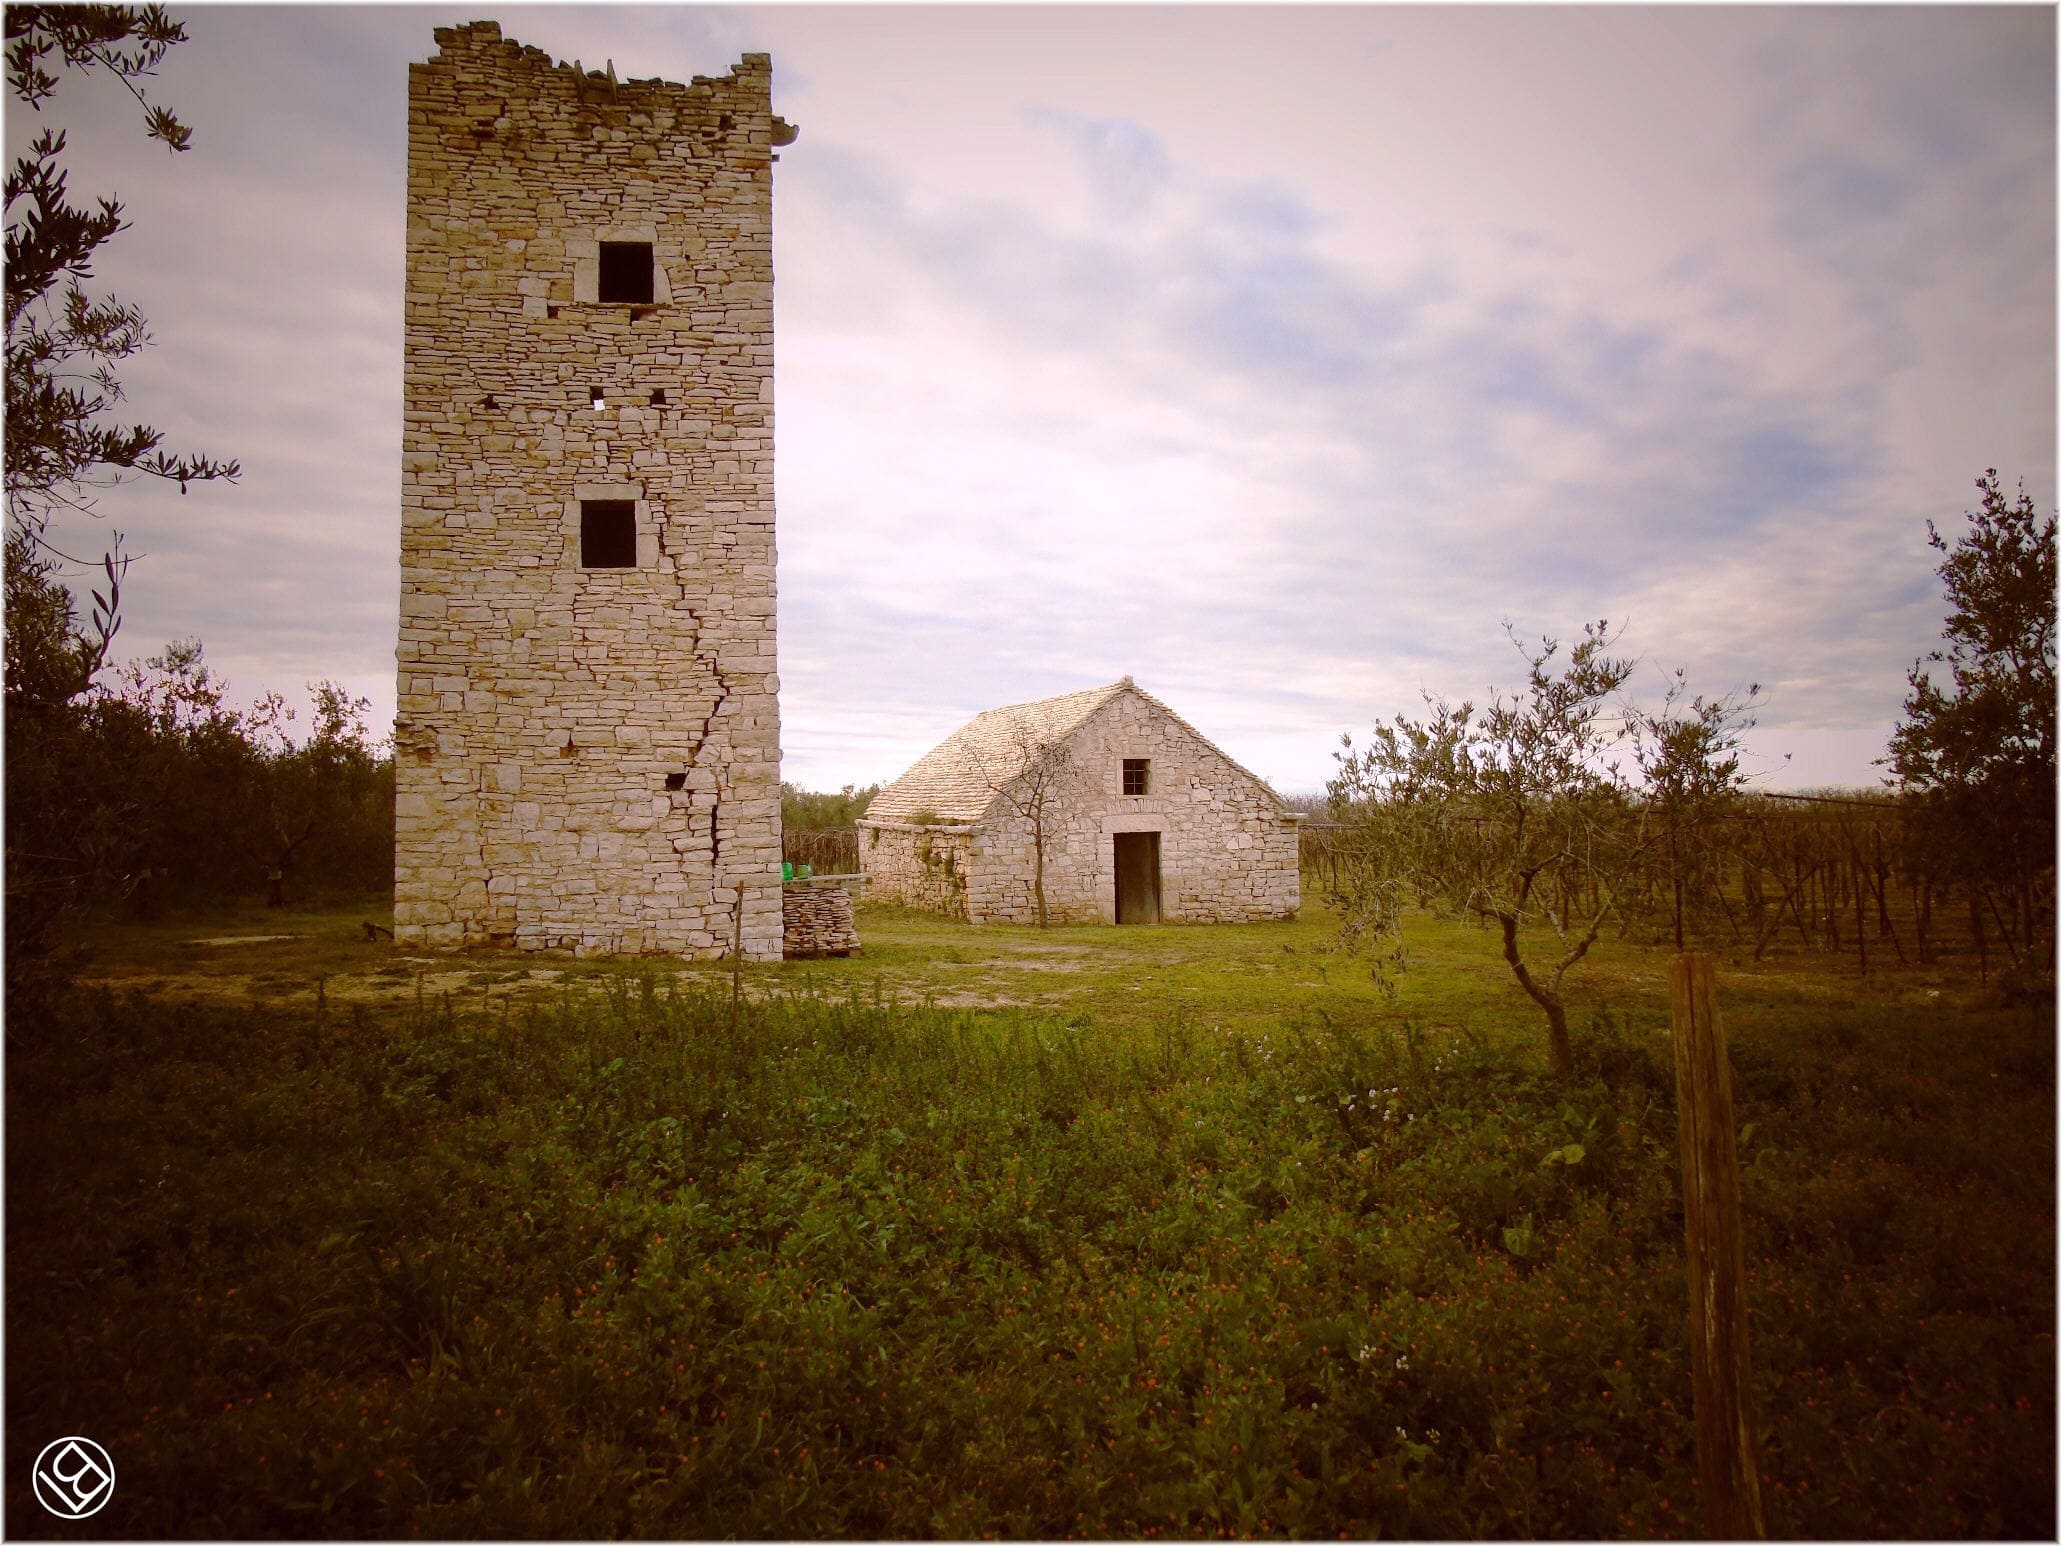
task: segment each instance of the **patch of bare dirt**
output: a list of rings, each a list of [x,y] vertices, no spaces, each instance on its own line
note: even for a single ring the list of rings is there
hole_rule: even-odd
[[[962,990],[944,994],[926,995],[927,1002],[938,1008],[995,1009],[1018,1007],[1019,1001],[1007,997]]]
[[[321,1000],[329,1004],[389,1005],[408,1002],[418,995],[434,1000],[445,994],[467,1001],[535,994],[545,990],[566,974],[560,967],[489,971],[445,965],[442,970],[426,970],[403,959],[368,969],[319,974]],[[318,999],[317,973],[257,968],[249,971],[131,972],[98,978],[109,987],[141,988],[153,994],[206,1002],[313,1005]]]

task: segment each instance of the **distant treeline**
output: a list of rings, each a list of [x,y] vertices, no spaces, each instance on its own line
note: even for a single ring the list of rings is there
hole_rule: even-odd
[[[863,816],[872,799],[877,796],[883,786],[877,783],[859,787],[847,784],[835,793],[812,792],[792,783],[781,782],[782,826],[788,829],[816,829],[850,827]]]
[[[394,794],[392,757],[368,735],[368,703],[330,681],[311,684],[313,723],[296,739],[295,714],[275,692],[245,711],[228,706],[225,682],[207,667],[198,641],[176,642],[155,658],[102,671],[111,634],[88,636],[51,561],[20,535],[7,548],[5,583],[6,934],[10,985],[49,960],[74,920],[87,916],[150,916],[162,910],[259,895],[278,903],[315,893],[362,894],[391,886]]]

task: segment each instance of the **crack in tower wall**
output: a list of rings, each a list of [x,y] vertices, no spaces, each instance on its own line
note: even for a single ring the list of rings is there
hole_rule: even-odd
[[[706,667],[716,687],[709,710],[688,748],[686,762],[689,769],[699,768],[703,752],[712,738],[715,722],[731,696],[730,680],[722,667],[719,653],[702,650],[703,616],[689,598],[687,585],[678,563],[665,544],[665,526],[658,524],[655,534],[662,563],[671,562],[679,590],[678,608],[688,616],[691,629],[687,646],[689,658]],[[720,814],[722,803],[722,773],[715,769],[708,815],[710,870],[713,878],[721,878]],[[690,829],[694,792],[684,789]]]
[[[780,954],[778,721],[774,610],[770,60],[749,54],[728,74],[684,84],[624,79],[610,92],[481,23],[436,32],[437,57],[411,67],[398,744],[395,937],[414,945],[463,945],[513,933],[518,944],[725,955],[730,947],[732,886],[743,888],[745,955],[764,960]],[[582,568],[581,499],[634,499],[639,527],[634,566]],[[633,306],[596,299],[600,243],[650,245],[654,301]]]

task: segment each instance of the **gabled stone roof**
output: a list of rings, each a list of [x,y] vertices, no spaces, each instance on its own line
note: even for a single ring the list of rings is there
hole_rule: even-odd
[[[920,814],[951,824],[979,821],[995,799],[998,789],[1022,772],[1028,749],[1064,739],[1129,683],[1127,679],[1114,684],[982,712],[933,749],[869,803],[864,820],[906,822]]]
[[[1000,789],[1022,772],[1030,749],[1069,738],[1118,694],[1129,692],[1164,713],[1220,757],[1224,754],[1179,716],[1124,677],[1117,683],[982,712],[928,753],[869,803],[863,822],[908,822],[919,815],[950,824],[977,823],[987,814]],[[1275,799],[1264,782],[1225,756],[1224,760]]]

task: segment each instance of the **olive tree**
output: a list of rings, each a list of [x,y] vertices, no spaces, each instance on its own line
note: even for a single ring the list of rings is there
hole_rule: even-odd
[[[109,421],[122,393],[114,366],[149,344],[147,325],[139,309],[113,296],[88,293],[97,252],[128,226],[120,200],[100,196],[89,209],[73,202],[64,165],[65,132],[46,127],[14,161],[5,178],[6,411],[5,482],[10,522],[40,539],[55,509],[83,507],[82,490],[136,473],[186,485],[239,475],[236,462],[162,450],[162,433],[147,425]],[[7,78],[16,111],[40,115],[56,96],[62,70],[102,73],[122,83],[142,108],[145,134],[176,153],[187,149],[192,133],[165,107],[148,101],[142,84],[186,34],[160,6],[20,4],[5,7]]]
[[[1659,712],[1644,716],[1622,696],[1635,662],[1612,653],[1615,637],[1607,621],[1588,625],[1568,650],[1550,637],[1533,646],[1512,636],[1526,666],[1518,689],[1492,695],[1484,706],[1426,694],[1427,713],[1377,725],[1363,748],[1347,737],[1329,788],[1334,816],[1348,828],[1348,861],[1335,894],[1346,944],[1374,956],[1380,974],[1402,965],[1400,919],[1412,902],[1441,916],[1471,919],[1490,928],[1517,983],[1546,1021],[1549,1066],[1563,1073],[1573,1062],[1563,985],[1634,891],[1650,878],[1664,839],[1738,781],[1738,703],[1732,699],[1683,701],[1674,691]]]
[[[90,490],[136,474],[178,483],[237,477],[237,463],[164,451],[159,430],[112,418],[123,393],[115,367],[149,343],[142,312],[116,297],[89,293],[96,257],[127,225],[119,200],[108,196],[75,203],[64,163],[66,134],[44,126],[12,161],[5,176],[5,249],[6,735],[6,953],[10,984],[26,983],[25,970],[54,958],[62,925],[106,870],[109,803],[91,797],[108,782],[94,752],[99,727],[87,697],[119,626],[120,586],[126,566],[118,534],[100,564],[106,582],[92,592],[90,624],[78,617],[48,533],[52,515],[63,509],[91,510]],[[16,119],[45,114],[65,74],[97,73],[120,82],[142,108],[144,133],[174,152],[186,149],[191,133],[167,108],[148,101],[143,84],[186,34],[159,6],[9,4],[4,14],[7,85]]]
[[[1670,921],[1675,949],[1686,949],[1689,923],[1713,901],[1723,906],[1723,872],[1728,846],[1722,834],[1723,823],[1737,814],[1737,798],[1747,782],[1742,764],[1743,734],[1755,724],[1749,711],[1760,691],[1758,684],[1713,699],[1689,693],[1684,672],[1676,670],[1657,713],[1628,707],[1626,725],[1646,811],[1659,824],[1650,852],[1650,872],[1668,894],[1655,910]]]

